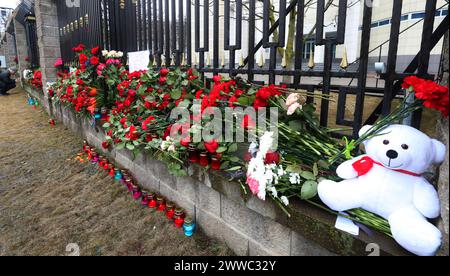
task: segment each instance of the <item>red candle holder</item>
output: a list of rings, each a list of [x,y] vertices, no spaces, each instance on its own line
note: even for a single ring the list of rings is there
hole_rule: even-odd
[[[200,158],[199,162],[200,166],[205,167],[207,167],[209,165],[209,161],[207,153],[201,153],[200,156]]]
[[[153,209],[157,207],[157,205],[156,194],[154,193],[150,193],[148,196],[149,201],[148,206],[149,208]]]
[[[105,157],[100,155],[99,158],[99,162],[98,163],[99,167],[103,168],[105,160]]]
[[[175,227],[179,228],[183,228],[182,227],[184,223],[184,219],[185,217],[184,210],[182,208],[176,208],[175,211],[174,217],[174,221]]]
[[[147,206],[149,203],[149,197],[147,192],[146,191],[142,191],[142,196],[141,205],[143,206]]]
[[[113,164],[109,164],[108,169],[109,170],[108,175],[114,177],[115,175],[115,169]]]
[[[221,159],[217,157],[212,157],[211,160],[211,168],[214,170],[220,170],[221,166]]]
[[[175,213],[175,204],[172,202],[168,202],[166,205],[166,216],[169,220],[173,220]]]
[[[133,191],[135,185],[133,183],[131,178],[127,178],[125,181],[125,184],[127,188],[129,191],[134,193],[134,189]]]
[[[88,145],[87,141],[83,141],[83,152],[87,153],[87,149]]]
[[[140,188],[136,185],[133,184],[132,187],[133,198],[136,200],[140,199],[142,196],[142,194]]]
[[[166,205],[165,201],[163,197],[159,196],[158,198],[157,196],[157,211],[162,212],[164,212],[166,209]]]
[[[105,171],[108,170],[110,165],[107,159],[105,157],[103,168]]]
[[[199,154],[195,146],[194,145],[190,145],[188,151],[189,157],[189,162],[192,163],[199,163],[200,159]]]

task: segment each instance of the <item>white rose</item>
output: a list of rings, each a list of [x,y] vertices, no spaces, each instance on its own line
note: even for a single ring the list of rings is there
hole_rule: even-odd
[[[289,107],[287,113],[288,116],[290,116],[294,114],[297,110],[298,109],[302,109],[302,106],[297,102],[295,103],[290,106]]]

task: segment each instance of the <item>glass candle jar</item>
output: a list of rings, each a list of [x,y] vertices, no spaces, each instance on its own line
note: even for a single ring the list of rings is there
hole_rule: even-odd
[[[172,202],[168,202],[166,205],[166,216],[169,220],[173,220],[175,212],[175,204]]]
[[[103,168],[105,159],[105,157],[100,155],[99,158],[99,160],[98,165]]]
[[[200,154],[199,164],[203,167],[207,167],[209,164],[208,156],[207,153],[204,152]]]
[[[131,178],[126,178],[125,183],[126,188],[131,192],[133,192],[133,186],[134,186],[133,182]]]
[[[154,193],[149,193],[148,197],[149,201],[148,206],[153,209],[157,207],[157,205],[156,194]]]
[[[92,148],[88,146],[87,149],[87,158],[88,160],[92,160]]]
[[[102,107],[101,110],[101,120],[106,121],[108,113],[108,109],[106,107]]]
[[[184,220],[183,228],[185,235],[185,236],[189,237],[193,236],[194,233],[196,228],[196,225],[191,217],[186,217],[185,222]]]
[[[192,163],[198,163],[200,158],[197,150],[195,146],[194,145],[190,145],[188,149],[189,158],[189,162]]]
[[[114,169],[115,180],[120,181],[122,179],[122,175],[121,171],[117,168]]]
[[[105,171],[109,169],[109,165],[110,165],[107,159],[106,158],[104,159],[103,168]]]
[[[142,196],[141,190],[140,189],[137,185],[133,184],[132,183],[131,190],[132,188],[133,198],[136,200],[140,199]]]
[[[176,208],[175,210],[174,219],[175,227],[179,228],[183,228],[182,227],[184,223],[184,210],[181,208]]]
[[[143,206],[147,206],[149,203],[149,197],[147,192],[146,191],[142,191],[142,195],[141,204]]]
[[[84,140],[83,143],[83,152],[87,153],[87,150],[88,144],[86,140]]]
[[[211,160],[211,168],[214,170],[220,170],[221,166],[221,162],[220,158],[216,157],[212,157]]]
[[[110,175],[108,176],[115,177],[115,169],[113,164],[109,164],[108,168],[109,172],[108,174]]]
[[[92,154],[91,163],[93,164],[97,164],[99,162],[99,158],[98,154],[94,149],[91,154]]]
[[[162,196],[158,196],[157,199],[157,211],[162,212],[164,212],[166,209],[166,204],[164,198]]]

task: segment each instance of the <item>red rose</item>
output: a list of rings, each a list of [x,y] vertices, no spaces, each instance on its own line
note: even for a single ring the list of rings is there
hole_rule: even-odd
[[[102,143],[102,147],[105,149],[108,149],[110,145],[109,146],[109,142],[106,141]]]
[[[123,126],[127,121],[127,118],[125,117],[123,117],[120,121],[120,122]]]
[[[265,164],[279,164],[280,162],[280,156],[278,152],[268,152],[266,155],[265,160]]]
[[[166,68],[164,68],[160,70],[160,73],[161,77],[165,77],[169,74],[170,70]]]
[[[245,129],[250,129],[255,127],[256,125],[255,121],[254,121],[250,115],[246,114],[243,119],[242,124],[241,122],[241,127]]]
[[[99,58],[95,56],[93,56],[92,58],[91,56],[90,63],[91,65],[96,66],[99,64]]]
[[[94,48],[92,48],[91,53],[93,55],[97,55],[99,51],[100,47],[98,46]]]
[[[213,79],[214,83],[218,84],[219,83],[221,82],[222,78],[222,76],[218,75],[214,76]]]
[[[80,54],[79,59],[79,63],[83,65],[86,65],[84,64],[88,61],[88,57],[84,54]]]
[[[131,89],[127,92],[129,97],[133,97],[133,99],[136,95],[136,91]]]
[[[204,142],[204,145],[208,152],[211,153],[216,153],[216,152],[219,147],[219,145],[217,141],[215,140],[213,140],[209,142]]]
[[[164,77],[160,77],[159,80],[160,85],[162,85],[166,83],[167,79]]]
[[[186,137],[181,139],[180,142],[180,144],[184,147],[188,147],[190,144],[190,137],[188,134]]]

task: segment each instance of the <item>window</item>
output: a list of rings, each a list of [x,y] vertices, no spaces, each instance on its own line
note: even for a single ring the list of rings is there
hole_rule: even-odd
[[[312,39],[309,40],[307,40],[304,45],[303,55],[303,59],[309,60],[311,52],[311,49],[314,54],[315,50],[315,41]]]
[[[371,28],[374,28],[379,26],[379,24],[380,23],[376,22],[371,24]]]
[[[447,16],[448,14],[448,9],[444,10],[441,11],[441,16]]]
[[[421,12],[419,13],[414,13],[411,15],[411,19],[421,19],[425,17],[425,12]]]
[[[384,20],[380,22],[379,21],[379,26],[382,26],[390,24],[390,20]]]
[[[409,15],[408,14],[406,15],[402,15],[401,17],[401,21],[405,21],[409,19]]]

